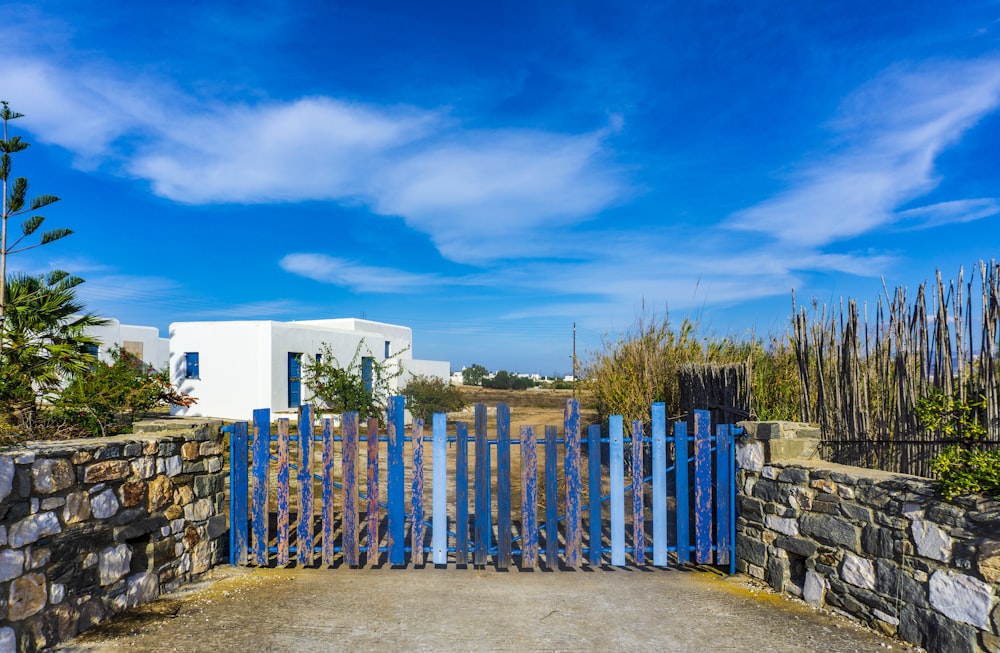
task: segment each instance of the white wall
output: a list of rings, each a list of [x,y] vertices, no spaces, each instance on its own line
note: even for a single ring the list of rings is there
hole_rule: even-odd
[[[403,362],[404,371],[398,380],[399,382],[399,387],[404,387],[412,377],[421,375],[433,378],[439,378],[446,382],[451,383],[450,370],[450,363],[447,361],[436,361],[411,359]]]
[[[112,318],[103,326],[88,329],[87,334],[98,339],[101,343],[98,352],[99,359],[105,362],[111,363],[110,350],[115,347],[124,347],[126,341],[140,343],[142,351],[142,360],[159,370],[169,365],[169,340],[159,336],[159,331],[156,327],[121,324],[118,320]]]
[[[249,420],[254,408],[270,408],[273,413],[290,412],[288,392],[288,353],[302,353],[303,364],[313,359],[326,343],[339,364],[348,365],[361,343],[362,355],[385,361],[385,341],[390,342],[390,357],[397,353],[402,366],[414,373],[448,378],[449,362],[419,361],[412,359],[412,333],[409,328],[349,318],[345,319],[290,322],[255,321],[205,322],[180,322],[171,324],[170,355],[171,378],[176,386],[198,399],[198,403],[188,408],[173,407],[172,414]],[[199,352],[200,379],[185,379],[185,352]],[[304,403],[309,401],[311,394],[303,379],[300,396]],[[393,390],[405,385],[408,373],[392,382]]]

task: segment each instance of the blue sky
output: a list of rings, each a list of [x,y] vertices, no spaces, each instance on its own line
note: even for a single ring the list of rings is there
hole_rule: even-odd
[[[44,1],[5,4],[0,32],[0,95],[26,116],[11,125],[34,145],[15,159],[13,175],[29,177],[32,191],[64,198],[45,211],[48,226],[74,229],[70,239],[11,258],[12,269],[38,273],[58,266],[88,279],[81,293],[93,310],[129,323],[166,326],[179,320],[361,317],[412,326],[415,357],[529,372],[569,372],[574,321],[581,356],[633,322],[642,307],[700,321],[705,332],[726,336],[784,332],[794,288],[800,301],[875,300],[885,284],[916,286],[940,268],[946,278],[997,252],[1000,205],[1000,14],[999,2],[518,2],[319,2],[75,3]]]

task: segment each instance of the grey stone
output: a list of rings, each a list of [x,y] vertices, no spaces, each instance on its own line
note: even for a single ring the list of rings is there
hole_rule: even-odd
[[[872,513],[870,509],[850,501],[845,501],[840,504],[841,513],[848,518],[854,521],[869,524],[872,520]]]
[[[900,616],[899,633],[902,638],[935,652],[960,653],[977,653],[977,631],[970,626],[953,621],[936,612],[914,607],[904,604]]]
[[[842,577],[846,582],[856,586],[871,590],[875,589],[876,583],[875,570],[871,560],[854,555],[850,553],[845,553],[840,572]]]
[[[796,511],[803,510],[810,510],[813,504],[814,492],[804,487],[796,485],[789,488],[786,501],[788,505]]]
[[[129,458],[134,458],[142,454],[143,447],[142,443],[136,442],[132,442],[126,444],[124,448],[124,457]]]
[[[91,517],[90,501],[88,495],[84,492],[74,492],[66,495],[66,502],[63,511],[63,520],[67,525],[84,521]]]
[[[182,470],[182,461],[179,454],[168,457],[164,459],[164,473],[169,477],[173,477],[179,475]]]
[[[737,556],[751,564],[762,567],[766,564],[767,557],[766,552],[766,545],[761,541],[743,536],[737,537]]]
[[[952,619],[984,630],[990,628],[990,612],[993,601],[993,593],[989,585],[975,578],[962,574],[954,574],[943,571],[937,571],[929,579],[929,600],[932,607]]]
[[[851,551],[860,551],[858,529],[848,522],[835,516],[819,515],[804,515],[800,520],[800,530],[803,534],[811,537],[821,543],[832,546],[845,548]]]
[[[31,515],[12,525],[9,531],[9,542],[12,547],[19,548],[35,542],[43,537],[60,533],[61,528],[57,515],[52,512],[45,512]]]
[[[151,456],[137,458],[131,461],[131,466],[134,473],[141,478],[147,480],[152,477],[155,472],[155,459]]]
[[[758,498],[766,502],[777,502],[781,500],[778,485],[775,481],[764,478],[760,478],[755,485],[753,492],[754,497]]]
[[[49,600],[51,604],[57,604],[62,602],[65,596],[65,585],[60,583],[51,583],[49,590]]]
[[[0,501],[4,500],[12,491],[15,467],[13,459],[8,456],[0,456]]]
[[[799,535],[799,529],[797,520],[790,518],[772,516],[768,515],[765,520],[765,524],[767,528],[781,533],[788,536],[795,536]]]
[[[789,564],[787,560],[775,557],[771,557],[768,561],[765,576],[765,581],[778,592],[784,591],[786,582],[787,582],[789,573]]]
[[[798,467],[788,467],[781,471],[778,477],[778,481],[801,485],[808,484],[809,476],[807,471]]]
[[[762,522],[764,515],[764,503],[758,499],[740,494],[737,499],[738,514],[746,519],[757,522]]]
[[[223,460],[220,456],[215,456],[208,459],[207,464],[208,471],[211,473],[216,473],[220,471],[223,466]]]
[[[879,526],[870,525],[862,528],[861,538],[862,548],[863,552],[874,557],[891,559],[894,558],[894,544],[893,531]]]
[[[213,502],[209,499],[201,499],[184,507],[185,518],[189,521],[204,521],[213,515]]]
[[[128,572],[131,561],[132,550],[127,544],[119,544],[121,545],[107,548],[100,552],[98,566],[99,570],[100,582],[102,586],[110,585],[122,577]]]
[[[950,535],[937,525],[923,519],[914,519],[911,525],[911,531],[917,552],[920,556],[944,562],[950,562],[952,555],[952,549],[953,541]]]
[[[799,537],[780,537],[775,540],[774,545],[787,551],[791,552],[804,558],[810,558],[816,553],[818,546],[816,543],[808,539]]]
[[[0,627],[0,653],[16,653],[16,637],[15,632],[10,626]]]
[[[209,519],[207,527],[207,534],[209,539],[215,539],[225,534],[229,528],[229,520],[227,515],[216,515]]]
[[[105,519],[113,516],[118,512],[120,505],[114,491],[109,488],[91,498],[90,502],[91,512],[96,519]]]
[[[0,553],[0,582],[5,582],[20,576],[24,570],[24,555],[20,550],[4,549]]]
[[[151,601],[157,597],[159,592],[159,584],[157,575],[150,572],[141,572],[129,578],[127,582],[127,591],[126,606],[130,608]]]
[[[826,592],[826,583],[821,575],[811,571],[807,571],[805,576],[802,597],[807,603],[815,607],[819,607],[823,605]]]
[[[71,463],[64,459],[41,459],[32,464],[31,470],[35,491],[41,494],[50,494],[68,488],[76,482],[75,472]]]

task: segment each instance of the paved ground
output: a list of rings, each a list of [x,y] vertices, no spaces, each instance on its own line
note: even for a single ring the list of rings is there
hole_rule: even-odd
[[[206,651],[213,653],[260,651],[621,651],[702,652],[735,651],[769,652],[818,651],[832,653],[915,650],[868,631],[843,618],[818,611],[760,589],[741,578],[728,578],[698,570],[605,570],[548,573],[465,569],[390,569],[356,570],[277,569],[259,570],[223,568],[214,572],[214,581],[171,595],[112,621],[55,649],[64,652],[92,653],[127,650],[131,652]]]

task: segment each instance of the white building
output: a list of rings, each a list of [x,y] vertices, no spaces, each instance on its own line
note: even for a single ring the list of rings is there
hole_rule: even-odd
[[[270,408],[273,413],[293,413],[301,402],[309,401],[310,393],[302,379],[303,360],[314,360],[326,344],[339,363],[348,365],[360,345],[363,358],[375,361],[396,357],[404,373],[393,381],[395,388],[403,387],[414,374],[449,379],[450,362],[417,360],[412,357],[412,330],[407,327],[351,318],[286,322],[264,321],[178,322],[170,324],[170,360],[171,380],[180,390],[197,398],[198,402],[189,408],[173,407],[172,414],[249,420],[255,408]]]
[[[100,360],[110,363],[111,359],[110,352],[114,347],[118,347],[134,355],[157,369],[164,369],[169,363],[169,342],[167,338],[161,338],[156,327],[121,324],[117,319],[108,319],[108,323],[104,326],[88,329],[87,334],[99,340],[100,344],[96,353]]]

